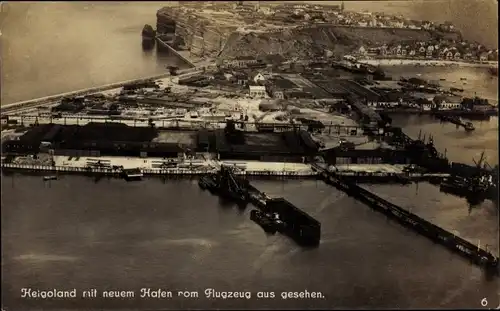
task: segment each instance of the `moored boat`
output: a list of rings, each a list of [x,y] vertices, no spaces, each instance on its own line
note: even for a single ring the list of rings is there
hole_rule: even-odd
[[[255,222],[264,229],[265,232],[270,234],[274,234],[278,231],[277,228],[276,224],[271,217],[271,216],[257,210],[252,210],[250,214],[250,219]]]

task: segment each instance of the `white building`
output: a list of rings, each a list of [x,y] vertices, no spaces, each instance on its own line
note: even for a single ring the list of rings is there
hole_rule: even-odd
[[[266,81],[266,77],[261,73],[257,73],[253,76],[252,80],[256,83],[264,82]]]
[[[438,95],[434,97],[433,102],[437,107],[440,110],[449,110],[460,109],[462,106],[461,101],[461,97],[456,97],[448,96]]]
[[[249,86],[249,95],[254,98],[265,98],[266,96],[266,90],[264,86]]]

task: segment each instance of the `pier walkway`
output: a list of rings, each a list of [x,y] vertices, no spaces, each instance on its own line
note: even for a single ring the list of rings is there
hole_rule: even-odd
[[[403,208],[389,202],[361,187],[353,182],[349,182],[334,174],[328,171],[324,164],[316,163],[311,166],[319,173],[326,183],[330,184],[349,195],[354,197],[374,209],[383,213],[399,222],[403,225],[445,246],[449,249],[469,259],[474,263],[486,268],[493,273],[498,274],[498,264],[499,258],[471,243],[435,225],[412,213]]]

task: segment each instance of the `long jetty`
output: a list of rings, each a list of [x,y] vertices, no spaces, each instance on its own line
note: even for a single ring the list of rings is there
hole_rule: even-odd
[[[498,275],[498,268],[499,258],[495,256],[486,250],[482,249],[477,246],[450,232],[433,224],[401,207],[389,202],[352,182],[347,181],[336,175],[330,172],[320,164],[312,164],[313,169],[317,171],[326,183],[331,185],[366,204],[372,208],[396,220],[406,227],[410,228],[434,241],[439,243],[451,250],[469,259],[476,264],[486,268],[490,271],[492,271]]]

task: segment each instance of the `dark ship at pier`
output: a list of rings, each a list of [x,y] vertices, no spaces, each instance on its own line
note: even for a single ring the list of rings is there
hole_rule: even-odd
[[[200,177],[199,186],[223,198],[231,201],[241,206],[251,203],[258,208],[250,212],[250,219],[260,226],[267,234],[274,234],[278,232],[288,236],[298,244],[305,247],[315,247],[319,245],[321,234],[321,224],[315,219],[291,203],[282,198],[270,198],[255,188],[244,178],[235,175],[235,168],[223,165],[218,172],[212,175]]]
[[[432,135],[427,138],[420,133],[416,140],[411,139],[400,131],[400,129],[394,128],[393,139],[393,143],[403,145],[405,150],[411,155],[411,163],[424,170],[429,173],[442,173],[451,175],[447,178],[438,182],[441,191],[447,193],[466,198],[472,204],[477,204],[487,199],[494,201],[498,201],[498,166],[494,169],[489,166],[484,160],[484,151],[477,162],[473,159],[475,165],[470,165],[450,162],[446,156],[446,150],[444,154],[439,153],[434,144]]]
[[[199,186],[203,189],[208,189],[211,193],[218,194],[222,198],[228,201],[234,202],[241,206],[245,206],[248,200],[247,195],[243,187],[249,182],[245,179],[239,178],[232,173],[232,168],[223,165],[220,169],[219,173],[201,177],[199,181]]]
[[[452,163],[450,170],[450,177],[444,180],[440,186],[440,190],[457,196],[464,197],[472,204],[477,204],[487,199],[489,199],[495,202],[498,200],[498,165],[494,170],[484,159],[484,151],[477,162],[473,158],[474,166],[458,163]]]

